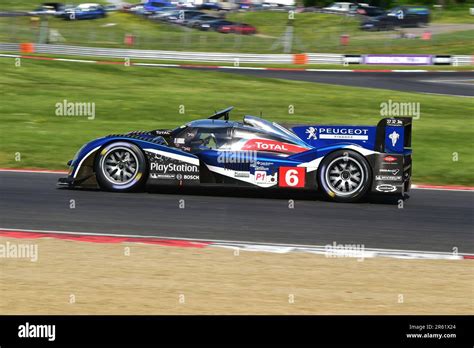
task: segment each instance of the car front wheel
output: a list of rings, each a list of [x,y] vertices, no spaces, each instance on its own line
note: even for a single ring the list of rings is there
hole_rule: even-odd
[[[101,189],[109,191],[124,192],[136,191],[143,187],[146,178],[147,164],[146,159],[143,153],[136,145],[126,142],[113,142],[100,149],[95,161],[95,169],[97,181]]]

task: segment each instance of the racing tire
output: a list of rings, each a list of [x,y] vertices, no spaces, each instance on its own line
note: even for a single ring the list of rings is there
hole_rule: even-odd
[[[95,159],[94,168],[96,175],[97,181],[101,189],[108,191],[119,192],[128,192],[137,191],[143,188],[147,177],[147,160],[140,148],[133,144],[126,142],[113,142],[106,145],[100,149]]]
[[[318,182],[321,190],[325,197],[332,201],[343,202],[355,202],[360,200],[365,197],[372,183],[372,173],[370,166],[365,157],[355,151],[347,150],[338,150],[326,156],[320,166],[318,173]]]

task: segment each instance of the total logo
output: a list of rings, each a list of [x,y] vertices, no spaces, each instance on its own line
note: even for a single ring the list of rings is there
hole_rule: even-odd
[[[291,144],[279,142],[277,141],[265,139],[252,139],[247,141],[242,148],[244,150],[268,151],[270,152],[293,153],[298,153],[306,151],[308,149],[303,147]]]

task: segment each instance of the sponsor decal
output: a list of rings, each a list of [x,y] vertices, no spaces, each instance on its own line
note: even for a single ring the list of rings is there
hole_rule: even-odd
[[[273,174],[275,175],[270,175],[265,171],[255,171],[254,176],[255,183],[260,184],[275,183],[277,180],[277,173]]]
[[[377,175],[376,178],[377,181],[402,181],[402,176],[393,176]]]
[[[384,162],[388,162],[391,163],[397,161],[397,158],[392,156],[386,156],[383,158]]]
[[[396,186],[388,184],[383,184],[376,186],[376,190],[380,192],[393,192],[397,190]]]
[[[298,153],[302,152],[307,151],[307,148],[287,143],[272,140],[264,139],[252,139],[243,144],[242,150],[268,151],[269,152],[292,153]]]
[[[400,171],[400,169],[381,169],[383,168],[379,169],[379,173],[389,173],[393,175],[397,175]]]
[[[183,138],[175,138],[174,141],[175,144],[183,144],[185,143],[185,139]]]
[[[161,173],[166,174],[169,172],[199,172],[199,170],[198,166],[184,163],[183,164],[169,163],[164,164],[153,162],[152,162],[150,166],[151,171],[156,171]]]
[[[238,171],[234,172],[234,177],[239,178],[239,177],[244,178],[248,178],[250,176],[249,172],[241,172]]]
[[[176,179],[176,175],[174,174],[161,174],[151,173],[150,176],[150,178],[155,179]]]
[[[391,126],[403,126],[403,121],[399,119],[387,119],[386,121],[386,125]],[[392,100],[389,100],[389,104],[391,101]]]
[[[168,180],[187,181],[191,182],[195,181],[199,181],[199,165],[187,163],[177,159],[171,158],[164,155],[147,152],[147,154],[150,164],[150,172],[149,177],[152,179]]]
[[[317,128],[312,127],[308,127],[310,128],[306,129],[305,133],[308,134],[307,140],[312,139],[317,140]]]
[[[361,140],[368,140],[368,129],[358,128],[346,128],[324,127],[320,127],[319,130],[319,139],[340,139]]]
[[[279,167],[279,187],[299,188],[303,188],[305,185],[306,168],[302,167]]]
[[[390,134],[389,135],[389,139],[391,140],[392,144],[392,145],[394,148],[400,136],[400,134],[395,131],[394,131]]]
[[[366,64],[396,65],[432,65],[432,55],[399,55],[389,54],[383,55],[379,54],[377,55],[363,55],[363,63]],[[398,17],[403,16],[403,14],[398,13],[397,15]]]
[[[270,169],[270,167],[274,166],[274,164],[273,162],[257,161],[256,162],[254,166],[255,167],[255,171],[267,171],[267,173]]]

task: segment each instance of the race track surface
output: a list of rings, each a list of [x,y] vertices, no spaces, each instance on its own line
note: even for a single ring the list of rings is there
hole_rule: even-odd
[[[195,190],[162,189],[160,193],[144,193],[122,194],[94,191],[56,189],[56,181],[62,174],[0,172],[0,228],[51,230],[103,233],[128,234],[209,240],[221,240],[313,245],[340,244],[362,244],[367,248],[379,248],[450,252],[457,246],[459,253],[474,253],[473,216],[474,196],[472,192],[413,190],[401,210],[395,202],[388,203],[375,199],[359,204],[338,204],[315,199],[311,194],[294,192],[274,193],[259,190],[203,189]],[[288,199],[295,199],[294,209],[288,209]],[[185,209],[179,209],[179,202],[184,199]],[[75,201],[75,209],[70,209],[71,199]]]
[[[463,96],[474,96],[474,72],[405,72],[401,73],[397,72],[346,72],[324,71],[294,71],[276,70],[216,69],[218,72],[239,74],[263,78],[274,78],[341,85],[348,86],[374,88],[386,89],[407,92],[415,92],[439,94]]]

